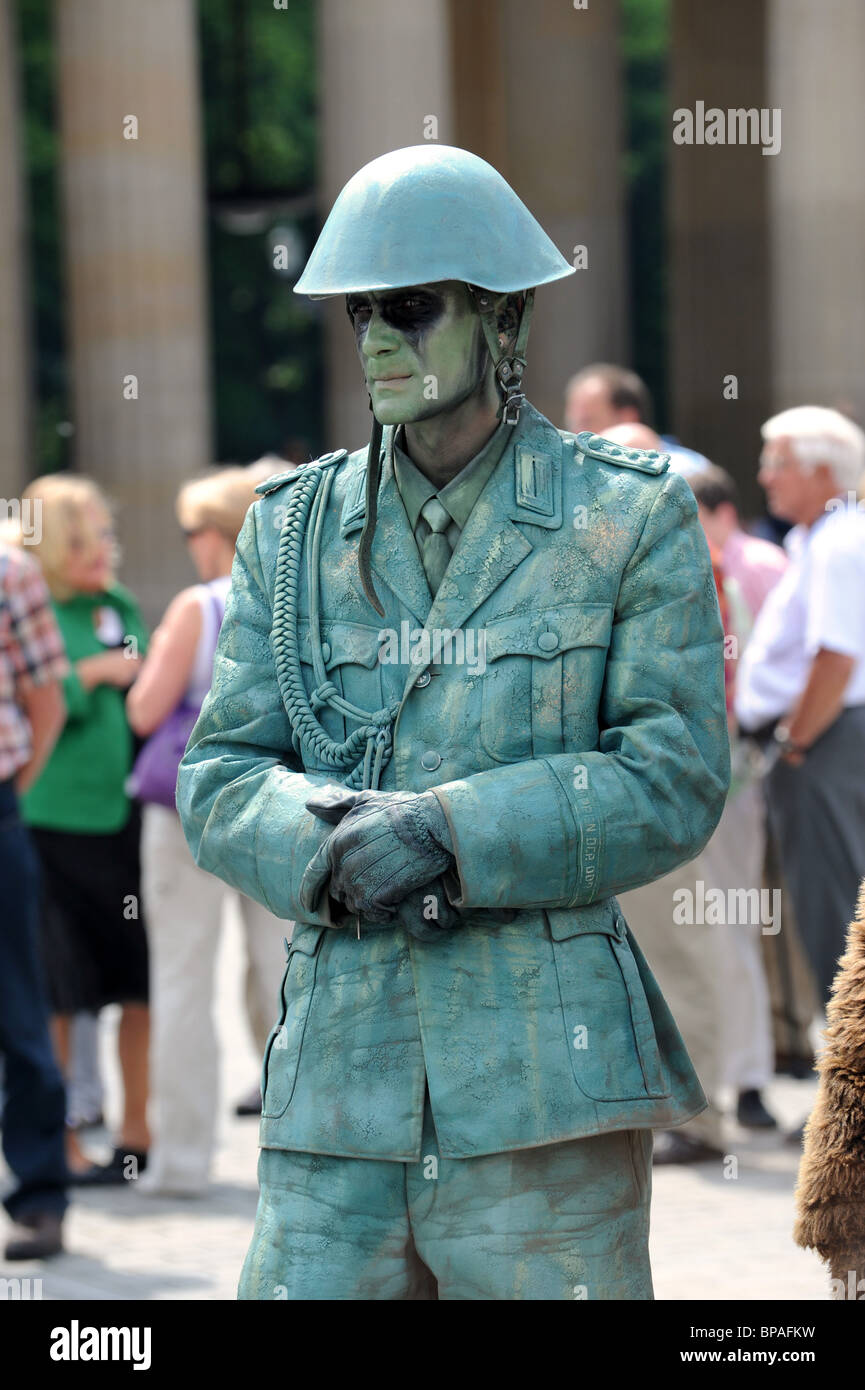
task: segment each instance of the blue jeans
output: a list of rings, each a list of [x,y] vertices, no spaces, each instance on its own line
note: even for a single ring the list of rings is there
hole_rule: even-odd
[[[38,864],[25,826],[20,822],[13,782],[0,783],[0,1014],[0,1048],[5,1066],[2,1142],[4,1157],[18,1184],[3,1203],[14,1221],[40,1211],[62,1215],[66,1207],[65,1120],[65,1089],[50,1043],[47,1003],[38,949]]]

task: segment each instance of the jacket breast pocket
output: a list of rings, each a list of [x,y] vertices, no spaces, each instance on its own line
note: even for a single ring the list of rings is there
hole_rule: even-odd
[[[597,714],[612,626],[613,606],[605,603],[578,603],[522,613],[488,623],[484,632],[486,669],[483,677],[480,742],[493,760],[506,763],[567,752],[569,747],[594,747],[598,733]]]
[[[282,982],[280,1016],[267,1041],[262,1066],[261,1090],[263,1099],[262,1114],[263,1118],[277,1118],[284,1113],[293,1095],[305,1030],[313,995],[321,940],[327,928],[298,923],[295,929]]]
[[[371,715],[381,709],[384,703],[381,665],[378,657],[382,646],[378,628],[356,623],[324,621],[320,625],[319,664],[314,663],[309,620],[301,619],[298,624],[298,642],[304,682],[316,715],[330,737],[341,743],[361,722],[319,699],[330,692],[356,709]]]
[[[650,1008],[634,956],[629,946],[624,919],[607,900],[579,909],[548,913],[566,1037],[576,1083],[587,1096],[603,1102],[667,1097],[671,1092],[671,1082],[659,1050]]]

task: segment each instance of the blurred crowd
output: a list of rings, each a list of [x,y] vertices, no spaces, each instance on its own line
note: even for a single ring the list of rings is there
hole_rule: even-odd
[[[53,474],[35,480],[22,497],[22,514],[38,519],[24,545],[10,532],[0,544],[0,877],[9,896],[0,945],[0,1039],[4,1064],[3,1148],[16,1185],[5,1201],[15,1227],[5,1248],[9,1260],[44,1256],[62,1249],[62,1225],[69,1186],[135,1183],[140,1192],[196,1196],[207,1186],[217,1133],[219,1054],[214,1008],[215,964],[227,887],[195,866],[173,804],[178,763],[209,686],[237,537],[258,483],[289,466],[274,456],[247,467],[220,467],[183,485],[177,498],[178,544],[185,544],[199,582],[175,595],[153,635],[148,633],[133,594],[119,582],[112,502],[92,480],[76,474]],[[248,961],[246,999],[250,1031],[259,1055],[264,1049],[283,966],[286,925],[253,901],[239,899]],[[123,1099],[113,1154],[107,1164],[89,1158],[81,1135],[103,1122],[98,1018],[107,1005],[120,1006],[117,1047]],[[259,1113],[258,1085],[236,1106],[241,1114]]]
[[[199,581],[174,597],[153,635],[148,633],[134,596],[119,582],[112,502],[92,480],[68,472],[38,478],[24,495],[40,519],[34,533],[0,538],[0,873],[7,899],[0,941],[0,1043],[4,1064],[3,1149],[15,1183],[5,1203],[14,1224],[5,1257],[29,1258],[59,1251],[69,1186],[135,1183],[140,1191],[193,1197],[208,1186],[220,1111],[214,977],[220,923],[229,890],[192,861],[173,803],[177,765],[209,686],[237,537],[258,482],[292,465],[273,456],[246,467],[220,467],[183,485],[177,498],[178,543],[185,544]],[[728,1120],[752,1129],[778,1129],[763,1092],[774,1074],[808,1077],[825,1005],[865,870],[865,508],[861,503],[865,434],[837,410],[807,406],[785,411],[764,424],[758,476],[769,515],[747,523],[731,475],[676,439],[655,434],[649,392],[633,371],[597,363],[575,375],[567,389],[564,426],[605,436],[623,449],[664,449],[693,491],[712,561],[725,638],[726,693],[733,776],[725,812],[710,842],[693,863],[621,898],[621,905],[661,985],[710,1100],[707,1110],[686,1125],[655,1137],[656,1163],[692,1163],[722,1155]],[[263,1053],[281,975],[287,925],[248,899],[239,901],[248,959],[246,999],[251,1037]],[[98,1018],[108,1005],[120,1006],[116,1047],[124,1097],[111,1160],[96,1164],[87,1152],[87,1129],[103,1122]],[[238,1113],[258,1113],[258,1086],[237,1102]]]

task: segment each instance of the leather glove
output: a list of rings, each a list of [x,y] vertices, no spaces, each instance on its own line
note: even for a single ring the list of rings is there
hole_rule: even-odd
[[[306,808],[319,818],[333,825],[337,825],[344,815],[352,808],[359,793],[350,790],[340,784],[336,786],[326,786],[316,791],[306,803]],[[330,877],[330,868],[327,855],[327,841],[325,841],[309,862],[301,880],[298,895],[302,908],[311,913],[315,913]],[[335,928],[342,928],[348,925],[350,916],[342,904],[328,894],[330,915]]]
[[[452,907],[446,892],[443,878],[438,878],[409,893],[396,907],[396,920],[416,939],[422,941],[433,941],[441,938],[442,934],[463,925],[459,913]]]
[[[413,894],[414,902],[405,906],[410,918],[404,923],[411,931],[417,925],[426,940],[447,925],[446,914],[454,917],[443,889],[435,894],[439,917],[428,921],[423,916],[424,895],[414,893],[454,864],[444,810],[433,793],[351,792],[344,788],[319,791],[306,802],[308,810],[328,821],[338,820],[338,826],[309,863],[301,884],[300,898],[318,896],[329,871],[331,896],[344,903],[350,911],[377,922],[386,922],[398,916],[397,906]]]

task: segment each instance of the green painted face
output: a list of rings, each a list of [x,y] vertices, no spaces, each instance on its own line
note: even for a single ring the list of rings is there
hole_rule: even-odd
[[[454,409],[476,394],[481,397],[492,368],[478,316],[466,285],[456,280],[396,290],[347,295],[346,306],[355,331],[357,346],[376,418],[384,425],[416,422]]]

